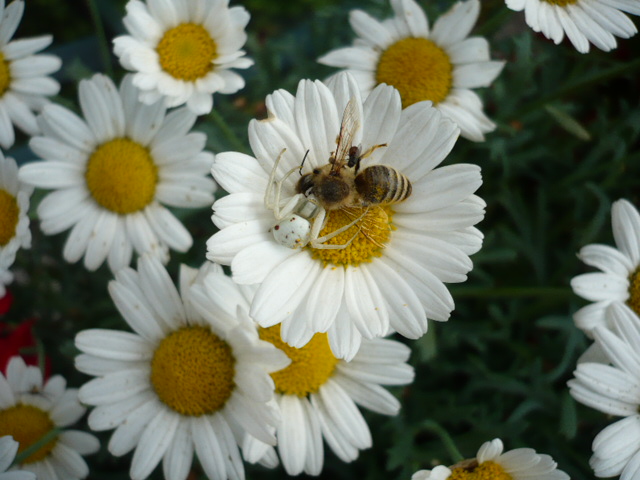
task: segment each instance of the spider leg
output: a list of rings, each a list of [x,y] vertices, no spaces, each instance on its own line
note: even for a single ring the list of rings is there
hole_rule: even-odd
[[[371,222],[363,221],[361,225],[361,231],[364,237],[375,245],[380,248],[385,248],[386,245],[376,240],[368,233],[371,230],[368,228]],[[349,216],[354,214],[351,212],[344,212]],[[391,226],[387,223],[387,229],[391,231]],[[387,216],[385,211],[383,209],[381,213],[384,213],[385,217]],[[377,208],[382,208],[378,206]]]
[[[283,148],[275,161],[268,180],[267,187],[265,191],[264,202],[265,207],[270,210],[274,210],[278,207],[280,192],[278,188],[276,191],[276,198],[275,200],[271,198],[273,193],[274,185],[277,189],[277,182],[275,182],[275,176],[277,172],[277,168],[282,157],[286,151],[286,148]]]
[[[320,237],[311,236],[312,240],[311,243],[313,248],[324,249],[343,249],[350,245],[360,232],[361,230],[361,226],[359,226],[355,234],[345,244],[327,245],[324,243],[339,235],[355,225],[365,216],[368,210],[368,206],[363,213],[348,224],[347,224],[324,236]],[[319,234],[320,229],[317,233]]]

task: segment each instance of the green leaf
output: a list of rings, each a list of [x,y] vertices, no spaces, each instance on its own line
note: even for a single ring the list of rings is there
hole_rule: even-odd
[[[568,132],[575,136],[577,138],[584,141],[590,141],[591,137],[590,133],[576,120],[571,115],[551,105],[545,105],[544,108],[559,125]]]

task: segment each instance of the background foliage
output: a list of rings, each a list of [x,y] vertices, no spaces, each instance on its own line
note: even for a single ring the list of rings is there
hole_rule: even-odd
[[[343,464],[329,452],[322,478],[408,479],[415,470],[453,461],[446,441],[449,435],[465,457],[472,457],[482,442],[500,436],[508,449],[527,446],[551,455],[574,480],[594,478],[588,463],[593,436],[611,420],[573,401],[565,385],[589,341],[573,326],[571,314],[584,303],[570,290],[569,279],[586,269],[574,255],[586,243],[611,243],[610,202],[623,197],[640,206],[638,180],[640,172],[639,37],[621,41],[618,50],[580,55],[566,41],[558,46],[531,31],[524,23],[523,14],[509,11],[501,0],[483,0],[480,19],[473,33],[488,36],[493,58],[508,60],[504,71],[491,88],[480,92],[498,128],[482,145],[459,139],[447,163],[471,162],[482,166],[484,183],[478,194],[488,203],[486,219],[478,226],[485,234],[484,248],[472,258],[475,266],[466,284],[450,286],[457,306],[448,323],[431,325],[429,334],[410,344],[417,379],[410,387],[395,390],[404,405],[398,417],[388,418],[366,412],[375,445],[352,464]],[[201,118],[196,129],[207,133],[210,151],[249,150],[246,131],[248,120],[265,115],[264,96],[278,87],[293,91],[301,78],[323,78],[333,71],[314,62],[317,57],[354,39],[346,17],[351,8],[361,8],[381,19],[391,14],[386,0],[302,0],[295,2],[246,0],[243,4],[252,15],[246,49],[257,64],[244,74],[248,87],[233,96],[214,96],[214,113]],[[41,349],[52,359],[52,372],[63,374],[75,388],[89,379],[73,369],[75,332],[88,328],[127,328],[108,296],[105,285],[112,277],[106,266],[91,274],[80,264],[67,265],[60,254],[66,233],[46,238],[32,214],[33,249],[19,252],[14,269],[17,279],[11,287],[15,304],[2,320],[14,324],[34,316]],[[57,76],[64,88],[55,101],[77,110],[77,82],[95,72],[106,72],[118,80],[124,73],[110,53],[112,37],[123,33],[124,0],[87,0],[83,2],[28,0],[18,37],[53,33],[54,45],[48,50],[62,57],[64,66]],[[185,255],[172,254],[169,272],[176,274],[179,261],[195,266],[204,261],[206,239],[215,231],[208,208],[198,212],[177,212],[194,236],[194,247]],[[105,451],[110,432],[99,434],[104,448],[88,460],[92,479],[127,479],[130,457],[115,458]],[[248,466],[248,479],[283,478],[285,471]],[[421,1],[432,21],[454,2],[447,0]],[[21,137],[7,154],[22,162],[35,159]],[[32,212],[45,192],[37,192],[32,200]],[[152,478],[163,478],[159,468]]]

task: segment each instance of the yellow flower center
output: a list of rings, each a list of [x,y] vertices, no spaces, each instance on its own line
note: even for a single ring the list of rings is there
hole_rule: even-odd
[[[543,0],[550,4],[555,5],[562,7],[565,7],[570,4],[574,4],[577,3],[577,0]]]
[[[444,100],[448,95],[452,86],[452,74],[453,68],[447,53],[432,41],[425,38],[405,38],[393,44],[382,53],[377,67],[376,76],[377,83],[385,83],[393,86],[400,91],[403,109],[419,101],[430,100],[435,104]]]
[[[271,374],[275,384],[276,392],[286,395],[296,395],[300,397],[305,397],[309,394],[317,392],[320,388],[332,375],[338,360],[331,352],[326,333],[317,333],[303,348],[295,348],[288,345],[281,340],[279,324],[268,328],[260,328],[260,339],[271,343],[284,352],[292,361],[289,366],[277,372]]]
[[[474,461],[468,466],[453,468],[448,480],[512,480],[511,476],[505,472],[502,466],[492,461],[486,461],[479,465]]]
[[[636,313],[640,316],[640,266],[629,277],[629,297],[627,300],[627,305]]]
[[[19,444],[18,453],[20,453],[38,441],[46,434],[55,428],[55,425],[47,413],[40,409],[30,405],[19,404],[4,410],[0,410],[0,437],[7,435],[12,436]],[[24,460],[23,464],[31,463],[43,460],[51,451],[56,444],[58,438],[54,438]]]
[[[158,179],[157,168],[147,148],[127,138],[116,138],[101,145],[93,152],[88,161],[85,176],[88,188],[96,202],[105,208],[119,214],[128,214],[143,209],[153,200]]]
[[[155,350],[151,365],[151,383],[160,400],[173,410],[183,415],[196,416],[214,413],[222,408],[230,397],[234,389],[235,360],[229,345],[205,327],[193,326],[175,331],[163,339]]]
[[[4,94],[9,88],[11,83],[11,79],[10,64],[9,62],[5,60],[4,54],[0,52],[0,96],[4,95]]]
[[[16,229],[19,219],[19,208],[15,197],[4,190],[0,188],[0,247],[7,245],[11,239],[15,236]]]
[[[186,81],[194,81],[207,75],[214,68],[213,61],[217,56],[217,46],[207,30],[201,25],[190,23],[185,23],[166,31],[156,48],[161,66],[165,71],[175,78]]]
[[[363,218],[345,231],[326,241],[324,245],[346,245],[346,248],[332,249],[313,248],[309,245],[313,258],[321,260],[325,266],[329,264],[336,265],[356,266],[363,262],[369,262],[375,257],[381,256],[384,248],[390,237],[391,231],[394,228],[391,223],[392,213],[391,208],[375,206],[367,208],[351,207],[327,211],[325,228],[319,233],[321,237],[332,233],[352,222],[364,213]]]

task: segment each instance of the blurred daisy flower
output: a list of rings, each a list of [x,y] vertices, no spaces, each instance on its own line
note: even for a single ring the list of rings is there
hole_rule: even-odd
[[[331,353],[326,333],[316,334],[304,347],[297,349],[284,344],[280,338],[280,325],[260,330],[260,337],[283,350],[292,361],[287,368],[271,374],[275,384],[276,398],[281,410],[282,420],[277,429],[278,453],[288,475],[297,475],[304,472],[309,475],[318,475],[322,472],[324,458],[323,437],[337,457],[346,462],[356,459],[361,449],[370,448],[372,444],[370,431],[356,404],[386,415],[396,415],[401,407],[398,400],[381,385],[405,385],[412,382],[414,375],[413,368],[406,363],[411,350],[401,343],[386,339],[364,340],[358,353],[350,363],[338,359]],[[277,457],[273,448],[255,440],[244,454],[248,461],[260,461],[268,466],[273,466]]]
[[[234,280],[241,284],[260,284],[251,307],[251,316],[264,328],[282,323],[282,339],[291,346],[301,348],[318,332],[327,332],[332,351],[339,358],[350,360],[358,351],[362,338],[383,337],[393,330],[409,338],[418,338],[427,331],[427,318],[446,322],[455,304],[443,282],[464,282],[473,265],[468,256],[480,249],[483,236],[473,225],[483,219],[485,203],[473,194],[482,183],[479,166],[462,164],[436,168],[452,149],[459,133],[457,126],[425,101],[403,110],[397,89],[384,85],[377,87],[362,103],[357,82],[348,74],[339,74],[327,85],[319,81],[301,80],[295,96],[280,90],[267,97],[268,119],[249,123],[249,138],[255,157],[235,152],[219,153],[212,168],[213,177],[231,194],[215,202],[213,221],[222,230],[209,238],[207,258],[230,266]],[[353,166],[342,165],[344,181],[340,190],[356,201],[322,207],[316,188],[307,189],[309,182],[321,182],[321,172],[330,169],[341,124],[346,119],[362,127],[340,136],[341,149],[355,156],[361,172],[379,174],[380,182],[368,177],[371,185],[356,196]],[[360,202],[376,191],[386,177],[389,196],[404,193],[404,201],[364,205]],[[295,225],[313,229],[305,238],[311,242],[297,242],[297,235],[305,233]],[[294,241],[285,233],[293,227]],[[345,110],[356,116],[344,115]]]
[[[515,11],[525,11],[525,22],[536,32],[540,32],[547,38],[553,40],[555,44],[559,44],[566,35],[578,52],[583,53],[589,52],[591,43],[603,51],[609,51],[617,47],[615,36],[622,38],[629,38],[637,33],[635,25],[623,12],[640,16],[640,3],[632,0],[505,0],[508,7]]]
[[[81,387],[79,396],[84,403],[96,406],[87,419],[91,428],[98,431],[116,428],[107,447],[113,455],[122,456],[134,449],[130,473],[132,480],[145,479],[162,459],[165,478],[175,480],[186,480],[195,452],[208,478],[216,480],[245,478],[238,447],[248,433],[268,444],[275,444],[275,427],[279,420],[279,411],[273,399],[274,384],[268,374],[281,369],[290,363],[286,355],[267,342],[259,340],[256,325],[245,315],[239,314],[238,305],[243,298],[238,288],[219,266],[208,263],[199,271],[182,267],[179,293],[167,272],[155,257],[143,256],[138,263],[138,272],[128,267],[116,273],[116,280],[109,283],[109,291],[119,311],[135,333],[100,329],[82,331],[76,337],[76,345],[83,353],[76,358],[76,369],[97,377]]]
[[[34,55],[52,43],[51,35],[10,41],[22,19],[25,3],[21,0],[15,0],[5,8],[5,0],[0,0],[0,144],[4,149],[12,146],[15,140],[13,124],[30,136],[38,134],[39,130],[34,112],[38,112],[48,101],[46,97],[57,94],[60,88],[59,82],[48,76],[60,69],[61,61],[57,56],[44,54]]]
[[[21,167],[20,178],[27,183],[43,188],[56,190],[42,199],[37,211],[45,234],[56,234],[72,228],[62,253],[67,261],[75,262],[84,256],[84,266],[94,271],[107,259],[110,268],[115,271],[130,264],[133,252],[153,254],[165,262],[169,257],[169,248],[183,252],[192,246],[192,237],[185,227],[164,205],[185,208],[196,208],[212,204],[215,184],[207,175],[214,156],[204,150],[206,134],[190,131],[196,120],[197,116],[185,108],[166,113],[166,107],[160,102],[147,106],[137,100],[139,91],[132,85],[131,76],[125,77],[119,90],[108,77],[98,74],[91,79],[80,81],[79,98],[84,120],[67,109],[57,105],[49,105],[43,109],[41,120],[43,136],[31,138],[30,148],[45,161],[28,164]]]
[[[535,450],[528,448],[520,448],[508,451],[503,453],[503,443],[499,438],[483,443],[477,453],[476,458],[463,461],[451,467],[438,466],[431,470],[422,470],[413,474],[412,480],[465,480],[481,479],[502,480],[569,480],[569,476],[564,472],[557,469],[557,464],[549,455],[537,454]]]
[[[594,267],[602,271],[578,275],[571,280],[571,285],[575,293],[587,300],[594,302],[576,311],[574,315],[575,324],[587,333],[597,326],[607,326],[607,309],[613,302],[640,315],[640,215],[634,206],[626,200],[622,199],[613,203],[611,212],[613,235],[617,248],[600,244],[587,245],[580,250],[578,256],[586,265]]]
[[[462,136],[473,141],[484,141],[484,134],[495,130],[495,124],[484,114],[481,99],[470,89],[489,86],[502,70],[504,61],[490,61],[488,42],[482,37],[467,37],[477,21],[480,10],[480,0],[469,0],[457,3],[446,13],[439,18],[431,30],[425,13],[414,0],[390,0],[396,17],[380,22],[359,9],[350,13],[351,26],[358,36],[351,47],[336,49],[319,58],[319,62],[331,66],[340,67],[353,74],[366,96],[377,85],[383,83],[393,86],[399,90],[404,108],[424,100],[430,100],[443,115],[454,120],[460,127]]]
[[[91,434],[75,430],[63,430],[63,428],[76,423],[86,410],[78,401],[78,393],[76,389],[66,389],[66,381],[58,374],[44,382],[40,371],[37,367],[27,366],[20,357],[13,357],[8,365],[6,377],[0,373],[0,436],[12,436],[19,444],[18,453],[22,452],[47,436],[48,441],[19,464],[16,468],[33,472],[39,480],[75,480],[87,477],[89,470],[82,456],[96,452],[100,446],[98,440]]]
[[[6,157],[0,151],[0,297],[4,297],[6,292],[5,286],[13,281],[13,275],[9,269],[15,261],[17,251],[21,248],[29,248],[31,244],[31,233],[29,229],[29,201],[34,188],[18,180],[18,168],[14,158]]]
[[[133,82],[140,90],[140,99],[146,103],[153,103],[162,99],[169,108],[185,104],[193,112],[199,115],[210,113],[213,103],[212,93],[233,94],[245,86],[243,78],[230,69],[246,69],[254,63],[241,49],[247,38],[245,29],[251,15],[241,6],[228,7],[228,0],[174,0],[170,2],[159,0],[130,0],[126,6],[127,14],[124,18],[124,23],[130,35],[121,36],[114,39],[114,51],[124,68],[135,72]]]
[[[596,476],[606,478],[620,475],[620,480],[634,480],[640,477],[640,385],[638,381],[640,374],[640,358],[637,353],[640,343],[640,320],[636,314],[618,304],[612,304],[609,310],[611,330],[597,325],[592,332],[596,344],[605,356],[605,362],[587,362],[579,363],[574,373],[575,378],[568,382],[571,395],[578,401],[608,415],[624,417],[601,431],[595,438],[592,445],[593,455],[589,462]]]
[[[36,480],[36,476],[35,473],[23,470],[14,470],[7,472],[8,468],[11,466],[20,445],[10,436],[0,437],[0,480]]]

